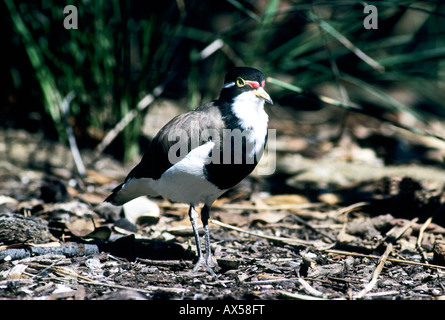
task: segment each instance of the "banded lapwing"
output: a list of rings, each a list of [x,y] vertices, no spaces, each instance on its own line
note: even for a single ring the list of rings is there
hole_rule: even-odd
[[[215,277],[212,267],[216,265],[212,258],[210,246],[210,238],[208,221],[211,207],[215,200],[229,189],[233,187],[253,171],[262,156],[268,136],[268,116],[264,110],[264,102],[273,103],[265,89],[265,77],[259,70],[247,67],[237,67],[226,74],[224,84],[218,99],[204,104],[193,110],[175,117],[160,130],[148,146],[139,164],[131,170],[123,183],[116,187],[106,201],[116,205],[121,205],[139,196],[162,196],[173,202],[189,203],[189,215],[196,242],[198,260],[193,270],[203,266]],[[204,232],[206,256],[203,257],[197,225],[198,214],[195,208],[202,203],[201,218]]]

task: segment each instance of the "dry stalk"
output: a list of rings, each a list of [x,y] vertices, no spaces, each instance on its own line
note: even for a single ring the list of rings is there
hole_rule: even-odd
[[[425,231],[428,227],[432,221],[433,220],[433,216],[431,216],[425,221],[421,228],[420,228],[418,237],[417,242],[416,244],[419,249],[421,248],[421,244],[423,239],[423,236]]]
[[[343,208],[336,210],[336,214],[339,216],[344,215],[359,209],[365,206],[369,205],[369,203],[367,202],[360,202],[353,204]]]
[[[381,257],[379,256],[364,254],[354,252],[340,251],[342,250],[326,249],[328,250],[324,250],[324,252],[329,253],[340,255],[358,257],[373,259],[380,259]],[[391,258],[387,258],[387,261],[395,263],[403,264],[418,265],[418,266],[434,268],[441,269],[445,270],[445,266],[436,265],[418,262],[406,260],[397,259]]]
[[[83,276],[69,269],[59,266],[54,266],[50,269],[53,270],[55,272],[65,276],[72,276],[89,282],[93,282],[95,281],[91,279]]]
[[[162,291],[172,293],[183,293],[187,291],[189,289],[177,288],[164,287],[152,286],[148,286],[144,289],[137,288],[124,286],[120,285],[105,283],[100,282],[96,281],[92,281],[78,280],[78,282],[83,284],[108,287],[121,289],[130,290],[136,291],[144,293],[153,293],[153,291]]]
[[[299,245],[309,247],[317,250],[321,250],[323,249],[317,248],[315,243],[294,238],[289,238],[279,237],[264,235],[242,229],[225,223],[212,219],[208,220],[214,224],[225,228],[235,230],[239,232],[270,240],[285,243],[291,245]]]
[[[397,227],[394,237],[391,238],[385,250],[385,251],[379,259],[379,263],[374,271],[370,282],[366,285],[364,289],[359,292],[354,298],[357,299],[361,299],[369,292],[373,289],[375,285],[387,259],[393,248],[394,243],[409,229],[418,221],[418,218],[415,218],[410,221],[410,223],[402,227]]]
[[[324,205],[323,203],[314,203],[292,204],[271,205],[247,204],[231,204],[227,203],[223,204],[219,204],[215,203],[212,207],[212,209],[231,210],[256,210],[260,211],[269,210],[273,211],[282,210],[300,210],[307,209],[316,208],[320,207]],[[190,207],[186,204],[174,203],[159,203],[158,206],[162,208],[179,209],[187,209]],[[323,214],[323,218],[326,218],[327,214]]]
[[[424,261],[427,263],[428,261],[426,252],[423,249],[421,244],[422,244],[424,233],[432,221],[433,220],[433,216],[432,216],[428,218],[421,227],[419,231],[419,234],[417,239],[416,246],[418,250],[422,256]]]
[[[375,285],[387,259],[393,248],[393,243],[389,243],[384,253],[380,258],[379,263],[373,273],[373,275],[371,281],[367,284],[363,290],[358,293],[355,297],[355,299],[359,299],[364,297],[367,293],[373,289]]]

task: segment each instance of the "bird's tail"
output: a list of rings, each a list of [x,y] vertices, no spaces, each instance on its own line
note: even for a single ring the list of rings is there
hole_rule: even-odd
[[[141,196],[146,196],[144,195],[153,196],[159,196],[150,186],[150,181],[153,179],[147,178],[130,178],[130,179],[114,188],[112,192],[104,201],[112,203],[114,205],[122,205],[129,201]]]
[[[122,197],[119,196],[119,193],[124,185],[124,182],[113,189],[112,193],[104,200],[104,202],[108,202],[114,205],[121,205],[132,199],[126,200],[128,201],[123,201]]]

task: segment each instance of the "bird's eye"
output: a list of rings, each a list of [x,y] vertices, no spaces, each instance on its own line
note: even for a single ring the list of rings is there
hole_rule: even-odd
[[[246,85],[246,84],[245,80],[240,77],[239,76],[236,80],[236,83],[238,87],[242,87]]]

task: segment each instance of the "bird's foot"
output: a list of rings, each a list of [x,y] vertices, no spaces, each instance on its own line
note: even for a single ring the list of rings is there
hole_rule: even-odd
[[[213,268],[218,267],[218,265],[213,258],[213,256],[211,255],[206,257],[206,262],[209,267]]]
[[[202,267],[206,268],[209,273],[211,274],[214,279],[218,279],[218,277],[212,268],[216,266],[216,263],[210,258],[211,259],[206,259],[203,257],[199,257],[193,269],[193,272],[199,271],[197,270]]]

